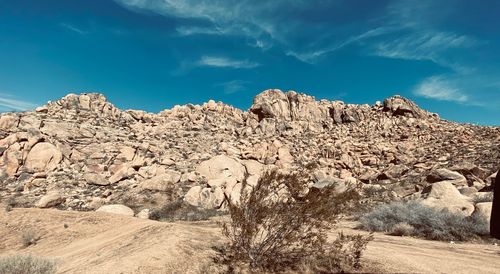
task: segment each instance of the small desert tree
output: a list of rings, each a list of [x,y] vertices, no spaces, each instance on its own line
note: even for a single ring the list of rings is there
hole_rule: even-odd
[[[340,271],[347,265],[351,267],[359,267],[359,261],[362,253],[371,237],[349,237],[342,235],[330,245],[327,240],[327,233],[343,214],[347,213],[356,206],[360,198],[358,186],[348,187],[345,191],[339,192],[334,184],[320,189],[308,188],[310,181],[310,170],[302,168],[290,173],[283,173],[276,170],[269,171],[263,174],[255,186],[243,185],[238,202],[226,196],[231,221],[223,224],[223,233],[229,240],[229,245],[226,249],[224,258],[231,268],[239,265],[248,266],[251,270],[272,272],[287,270],[300,270],[307,267],[316,272],[326,267],[329,271]],[[348,251],[352,254],[342,254]]]

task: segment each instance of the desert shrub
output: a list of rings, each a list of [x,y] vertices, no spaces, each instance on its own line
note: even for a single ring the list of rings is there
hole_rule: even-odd
[[[446,209],[439,209],[428,207],[416,201],[398,202],[380,206],[369,213],[360,218],[361,227],[370,231],[380,231],[399,234],[403,230],[411,235],[427,239],[449,241],[453,240],[464,241],[475,239],[488,235],[489,231],[487,221],[484,217],[478,216],[465,216],[459,213],[453,213]],[[404,222],[406,227],[401,227]]]
[[[390,234],[396,236],[410,236],[414,234],[414,227],[411,225],[405,222],[402,222],[395,225],[391,228]]]
[[[204,209],[196,207],[186,203],[180,200],[167,204],[162,207],[154,209],[152,211],[150,214],[150,219],[162,221],[167,221],[171,222],[176,221],[196,221],[207,220],[212,217],[222,215],[222,212],[215,209]]]
[[[36,234],[33,230],[25,230],[21,235],[21,241],[24,247],[28,247],[28,246],[36,244],[38,240],[38,238]]]
[[[305,169],[286,174],[273,170],[263,174],[254,187],[243,185],[239,201],[232,201],[228,196],[226,199],[230,215],[230,221],[222,224],[223,235],[229,240],[229,244],[222,251],[222,260],[230,270],[238,272],[241,267],[258,272],[268,272],[291,271],[305,272],[305,268],[316,273],[326,272],[331,273],[359,267],[359,258],[371,237],[341,235],[332,243],[327,242],[327,233],[342,216],[354,208],[359,200],[359,189],[353,186],[339,194],[333,186],[307,191],[310,180],[309,171]]]
[[[17,204],[15,197],[11,196],[12,197],[7,198],[5,202],[5,208],[6,212],[8,212],[12,211],[12,210]]]
[[[56,266],[54,262],[43,258],[39,258],[28,255],[17,255],[13,256],[0,257],[0,274],[49,274],[56,273]]]

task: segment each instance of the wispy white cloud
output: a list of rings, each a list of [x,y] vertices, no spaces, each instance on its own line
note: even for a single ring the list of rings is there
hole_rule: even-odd
[[[198,66],[204,66],[213,67],[226,68],[249,69],[254,68],[260,66],[260,64],[256,62],[254,62],[247,60],[238,60],[220,56],[202,56],[195,64]]]
[[[452,82],[448,80],[443,76],[434,76],[424,79],[414,90],[414,94],[425,98],[434,99],[444,101],[451,101],[463,103],[467,102],[470,98],[462,91]]]
[[[81,35],[84,35],[88,33],[88,32],[81,29],[73,25],[66,23],[60,23],[59,25],[64,28],[73,32],[77,33]]]
[[[312,64],[316,63],[320,58],[327,54],[328,54],[352,44],[363,41],[363,40],[376,37],[390,33],[399,29],[398,27],[387,26],[383,26],[369,30],[357,35],[349,37],[343,41],[337,42],[333,45],[321,48],[316,49],[311,51],[295,51],[291,50],[286,53],[287,55],[292,56],[303,62],[307,63]]]
[[[218,84],[215,86],[219,86],[223,87],[224,93],[227,94],[233,94],[238,92],[243,91],[246,89],[246,85],[250,83],[249,81],[239,80],[234,80],[230,81]]]
[[[452,69],[458,72],[466,72],[474,69],[451,58],[444,57],[451,50],[469,49],[481,44],[476,38],[454,32],[437,30],[432,26],[433,18],[445,14],[440,12],[436,13],[436,6],[442,5],[433,1],[409,0],[391,2],[386,8],[386,14],[381,18],[374,20],[380,24],[373,29],[342,39],[334,39],[332,43],[322,45],[321,40],[313,42],[311,49],[300,48],[296,50],[288,50],[286,54],[306,63],[314,64],[324,56],[328,54],[353,44],[358,44],[363,46],[368,54],[388,58],[411,60],[428,60]]]
[[[30,110],[36,108],[37,105],[31,102],[26,101],[17,99],[12,96],[8,94],[2,93],[0,93],[0,112],[11,111],[23,111]]]
[[[223,35],[224,31],[216,27],[212,27],[212,28],[208,27],[188,26],[180,26],[176,28],[177,33],[182,36],[187,36],[200,34],[211,35]]]
[[[276,35],[276,29],[273,23],[266,17],[267,11],[275,11],[288,1],[283,0],[279,0],[264,2],[257,4],[251,0],[113,0],[117,3],[129,9],[136,10],[143,10],[171,17],[206,20],[215,26],[212,28],[193,26],[181,26],[177,28],[177,32],[182,35],[210,34],[215,35],[237,35],[249,37],[256,40],[261,40],[265,37]],[[290,4],[293,5],[301,0]]]
[[[443,53],[452,49],[463,49],[473,47],[479,43],[474,38],[449,32],[423,31],[413,32],[397,39],[379,42],[374,45],[374,54],[378,56],[393,58],[412,60],[429,60],[442,65],[449,66],[453,66],[453,64],[442,57]]]

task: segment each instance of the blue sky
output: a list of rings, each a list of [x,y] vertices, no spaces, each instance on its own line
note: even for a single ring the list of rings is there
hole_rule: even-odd
[[[314,96],[318,99],[341,100],[351,103],[373,103],[395,94],[409,97],[422,107],[450,120],[500,126],[500,1],[492,1],[358,0],[275,0],[271,1],[253,0],[68,0],[0,0],[0,111],[23,110],[57,99],[68,93],[100,92],[121,109],[143,109],[154,113],[177,104],[204,102],[212,98],[246,110],[257,93],[269,88],[300,91]]]

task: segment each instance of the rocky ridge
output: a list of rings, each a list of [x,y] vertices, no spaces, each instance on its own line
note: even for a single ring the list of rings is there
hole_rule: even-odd
[[[400,96],[393,96],[371,106],[349,104],[339,101],[316,100],[314,97],[292,91],[286,92],[274,89],[265,91],[255,97],[253,104],[247,112],[213,100],[201,105],[188,104],[165,110],[157,114],[134,110],[120,110],[106,100],[103,95],[94,93],[77,95],[72,94],[29,112],[5,113],[0,116],[0,197],[4,200],[14,199],[21,206],[56,207],[71,210],[95,210],[104,205],[125,204],[132,208],[136,214],[180,197],[192,205],[207,208],[220,208],[225,194],[236,200],[244,179],[251,185],[256,183],[263,170],[274,167],[287,169],[303,163],[317,162],[320,168],[315,172],[313,185],[362,182],[367,193],[380,193],[392,199],[423,199],[430,205],[451,208],[469,215],[477,211],[472,201],[486,199],[490,191],[494,173],[500,164],[500,128],[454,123],[440,119],[437,115],[421,109],[413,102]]]

